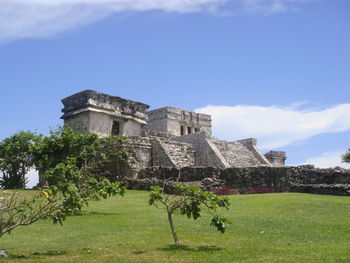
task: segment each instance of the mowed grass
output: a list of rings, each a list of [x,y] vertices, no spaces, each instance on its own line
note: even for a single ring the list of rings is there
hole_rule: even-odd
[[[17,228],[12,234],[1,237],[0,248],[5,249],[10,253],[10,258],[0,260],[0,262],[211,262],[309,262],[346,262],[350,262],[350,197],[346,197],[290,193],[230,196],[231,210],[223,212],[234,221],[225,234],[221,234],[209,225],[210,217],[206,215],[196,221],[180,216],[175,216],[175,222],[182,247],[175,250],[165,212],[148,205],[148,193],[143,191],[127,191],[125,197],[118,197],[91,203],[81,216],[68,217],[63,226],[54,225],[49,221],[42,221],[27,227]]]

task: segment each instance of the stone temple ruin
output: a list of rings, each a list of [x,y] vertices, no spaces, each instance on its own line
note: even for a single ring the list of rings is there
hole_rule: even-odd
[[[256,139],[252,138],[229,142],[212,137],[211,126],[211,115],[192,112],[172,107],[165,107],[149,111],[149,105],[90,90],[85,90],[61,100],[64,106],[62,110],[64,123],[72,127],[78,127],[86,131],[95,133],[101,136],[128,136],[127,143],[131,145],[129,153],[129,161],[131,168],[135,171],[154,166],[179,168],[186,167],[216,167],[222,169],[232,167],[279,167],[283,166],[286,158],[285,152],[271,151],[265,154],[261,154],[256,145]]]
[[[61,100],[64,105],[62,118],[65,124],[73,128],[95,133],[101,136],[127,136],[125,144],[128,155],[128,168],[118,174],[111,174],[112,178],[122,180],[131,189],[149,189],[153,185],[159,185],[164,186],[166,191],[171,192],[175,185],[175,181],[199,186],[206,190],[220,189],[220,187],[228,187],[240,193],[275,192],[297,192],[342,195],[350,195],[350,170],[346,170],[339,167],[326,169],[318,169],[309,164],[295,167],[284,165],[286,157],[285,152],[271,151],[265,154],[261,154],[256,145],[256,139],[252,138],[229,142],[212,137],[211,126],[211,116],[171,107],[165,107],[149,111],[149,105],[89,90],[85,90]]]

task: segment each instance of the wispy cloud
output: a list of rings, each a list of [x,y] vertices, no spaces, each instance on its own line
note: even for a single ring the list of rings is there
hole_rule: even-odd
[[[320,168],[326,168],[339,166],[345,168],[350,169],[350,165],[349,163],[345,163],[341,161],[341,155],[345,153],[347,151],[345,150],[341,151],[339,151],[323,153],[322,155],[310,158],[305,161],[305,164],[312,164]]]
[[[196,110],[195,111],[212,115],[213,123],[213,135],[228,140],[235,140],[250,137],[257,137],[261,148],[266,149],[282,147],[305,140],[316,135],[326,133],[334,133],[350,131],[350,104],[342,104],[321,110],[301,110],[297,107],[293,106],[292,107],[272,106],[267,107],[259,106],[240,105],[234,106],[214,106],[210,105]]]
[[[318,0],[0,0],[0,41],[10,41],[8,40],[30,37],[45,37],[77,27],[89,24],[114,14],[122,12],[144,11],[151,10],[160,10],[168,12],[178,12],[182,13],[197,12],[211,12],[218,13],[221,6],[223,13],[230,9],[234,9],[238,12],[243,12],[253,14],[271,14],[278,13],[293,9],[303,3]]]
[[[226,0],[129,0],[35,0],[0,0],[0,41],[29,37],[45,37],[79,26],[89,24],[118,12],[142,11],[153,10],[161,10],[169,12],[178,12],[183,13],[204,11],[208,10],[226,2]]]
[[[311,2],[319,2],[319,0],[240,0],[240,1],[245,12],[252,14],[262,14],[266,15],[280,13],[285,12],[289,10],[295,11],[299,10],[301,4],[303,4]]]

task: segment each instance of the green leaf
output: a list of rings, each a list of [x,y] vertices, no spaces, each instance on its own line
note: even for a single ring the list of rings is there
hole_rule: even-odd
[[[217,228],[218,231],[222,233],[225,233],[226,229],[226,225],[231,224],[232,224],[231,220],[228,219],[228,218],[217,216],[219,215],[215,215],[212,219],[211,221],[211,225]]]

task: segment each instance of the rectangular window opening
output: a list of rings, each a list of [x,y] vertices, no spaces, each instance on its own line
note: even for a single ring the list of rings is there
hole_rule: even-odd
[[[191,127],[187,127],[187,134],[191,134],[192,132],[192,131]]]
[[[195,133],[196,133],[200,131],[200,128],[195,128]]]

